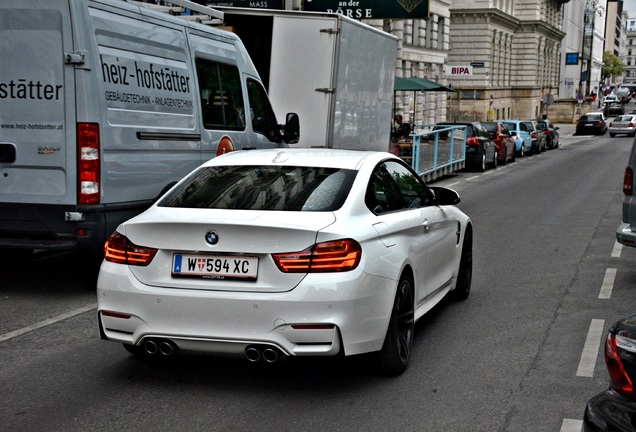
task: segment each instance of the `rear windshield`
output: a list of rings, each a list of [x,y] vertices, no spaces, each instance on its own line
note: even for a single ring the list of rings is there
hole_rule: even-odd
[[[626,116],[622,116],[616,117],[614,121],[617,122],[628,122],[632,121],[633,117],[634,116],[628,115],[624,115]]]
[[[161,199],[157,206],[164,207],[225,209],[248,210],[305,211],[333,211],[339,209],[344,203],[358,171],[320,167],[270,166],[216,166],[201,168],[191,174],[188,179]]]
[[[495,132],[497,132],[497,124],[495,123],[483,123],[483,124],[488,131],[492,133]]]
[[[583,115],[582,117],[581,115],[580,121],[597,121],[601,120],[600,116],[598,115]]]

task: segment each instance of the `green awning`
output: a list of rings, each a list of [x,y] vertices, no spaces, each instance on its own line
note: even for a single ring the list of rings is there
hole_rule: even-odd
[[[395,82],[394,91],[445,91],[449,92],[455,90],[451,88],[430,80],[423,78],[411,77],[413,78],[407,78],[395,77]]]

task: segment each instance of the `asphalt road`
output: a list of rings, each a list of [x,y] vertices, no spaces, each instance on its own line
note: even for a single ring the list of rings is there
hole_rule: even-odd
[[[99,340],[95,313],[94,276],[74,254],[42,255],[27,261],[0,263],[0,387],[5,394],[0,409],[0,431],[84,431],[89,430],[224,431],[578,431],[586,399],[607,387],[607,375],[602,355],[602,339],[612,322],[635,311],[636,251],[627,247],[617,251],[614,232],[620,221],[623,171],[633,139],[601,137],[568,137],[561,148],[525,158],[482,174],[462,173],[436,181],[434,185],[451,187],[461,193],[460,207],[473,219],[475,236],[473,291],[466,301],[438,306],[418,322],[411,367],[398,378],[377,377],[365,372],[360,359],[293,359],[271,365],[204,356],[177,355],[151,363],[132,358],[120,345]],[[607,274],[615,276],[607,297]]]

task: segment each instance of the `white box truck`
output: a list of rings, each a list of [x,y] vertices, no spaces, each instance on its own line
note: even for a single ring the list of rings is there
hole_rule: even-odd
[[[235,34],[154,11],[120,0],[1,0],[0,5],[0,250],[101,250],[104,241],[121,222],[143,211],[160,195],[205,160],[232,149],[286,146],[298,140],[299,124],[296,114],[286,114],[285,126],[279,125],[259,75],[239,38]]]
[[[336,13],[261,10],[241,8],[218,8],[224,12],[224,24],[241,38],[252,58],[266,86],[275,111],[280,116],[288,108],[299,114],[302,124],[303,132],[297,145],[303,147],[326,147],[387,151],[389,147],[394,93],[394,79],[397,56],[398,38],[366,24]]]

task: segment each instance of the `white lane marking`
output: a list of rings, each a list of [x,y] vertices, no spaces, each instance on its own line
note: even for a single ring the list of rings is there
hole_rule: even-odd
[[[560,432],[581,432],[583,427],[583,422],[582,420],[572,419],[564,419],[561,427]]]
[[[593,377],[594,370],[604,329],[604,324],[605,320],[597,319],[593,319],[591,322],[577,371],[576,376],[583,377]]]
[[[612,252],[610,257],[614,257],[618,258],[621,256],[622,250],[623,245],[617,241],[616,241]]]
[[[466,179],[466,181],[468,181],[479,178],[481,176],[475,175],[477,176],[473,176]]]
[[[40,322],[5,334],[0,335],[0,342],[8,340],[25,334],[43,327],[54,324],[59,322],[76,316],[94,309],[97,307],[97,303],[92,305],[86,306],[46,320]]]
[[[617,270],[616,268],[607,268],[606,271],[598,298],[601,299],[610,299],[612,292]]]
[[[455,182],[453,183],[449,184],[445,187],[451,187],[461,183],[462,182]]]

